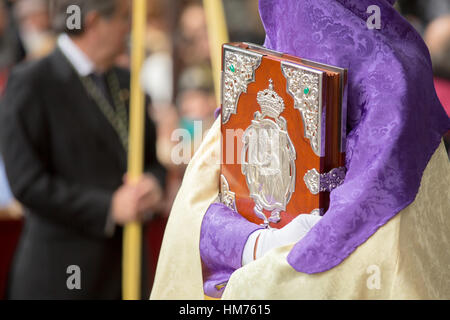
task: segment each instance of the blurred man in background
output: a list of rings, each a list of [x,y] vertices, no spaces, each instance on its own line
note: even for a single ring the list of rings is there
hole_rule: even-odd
[[[0,106],[0,138],[7,174],[14,195],[27,208],[25,225],[10,276],[8,298],[14,299],[121,299],[122,226],[132,221],[143,220],[150,213],[157,211],[161,204],[165,171],[156,158],[155,143],[156,137],[154,125],[146,118],[145,175],[135,184],[128,184],[125,176],[127,159],[128,131],[128,103],[129,73],[114,66],[115,59],[125,50],[126,38],[129,32],[130,0],[55,0],[56,28],[64,33],[58,38],[56,50],[49,56],[37,62],[20,66],[12,72],[5,95]],[[69,30],[66,22],[68,18],[67,10],[72,4],[81,9],[81,27]],[[147,297],[149,292],[143,267],[143,296]]]

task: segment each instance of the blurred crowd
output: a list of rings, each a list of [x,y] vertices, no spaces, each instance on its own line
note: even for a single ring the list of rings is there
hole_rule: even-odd
[[[210,59],[210,52],[205,14],[202,5],[202,1],[182,0],[150,0],[147,39],[148,57],[144,65],[142,80],[146,92],[152,99],[152,115],[158,126],[158,139],[157,148],[159,160],[168,168],[169,175],[167,189],[167,211],[168,213],[180,185],[187,164],[198,146],[194,142],[203,137],[214,121],[214,112],[217,108]],[[258,9],[258,0],[230,0],[224,2],[229,32],[231,41],[249,41],[263,44],[265,34],[259,18]],[[184,136],[181,140],[174,133],[179,127],[189,133],[189,140]],[[183,158],[182,162],[174,160],[174,154],[177,159]],[[186,146],[180,149],[180,143]]]
[[[194,141],[197,135],[204,135],[214,120],[214,112],[217,107],[213,85],[206,20],[201,0],[148,0],[148,22],[146,36],[147,57],[145,61],[141,77],[144,90],[151,100],[150,113],[157,125],[158,131],[157,151],[159,160],[168,170],[166,213],[170,211],[171,205],[181,182],[187,163],[195,151]],[[52,29],[53,0],[0,0],[0,97],[4,91],[10,70],[20,62],[38,59],[50,53],[55,48],[57,36]],[[230,0],[224,2],[231,41],[248,41],[261,44],[264,40],[264,31],[258,16],[258,0]],[[6,215],[19,216],[20,206],[12,199],[2,165],[0,160],[0,207]],[[124,54],[117,59],[117,64],[123,67],[129,67],[130,59],[129,54]],[[179,128],[185,129],[191,135],[182,139],[172,133]],[[172,155],[177,145],[180,151],[177,157],[183,157],[183,162],[173,160]]]
[[[399,9],[405,17],[417,30],[423,37],[429,49],[433,66],[433,70],[435,77],[435,87],[438,97],[450,117],[450,0],[399,0],[397,5]],[[450,159],[450,131],[444,137],[445,144]]]

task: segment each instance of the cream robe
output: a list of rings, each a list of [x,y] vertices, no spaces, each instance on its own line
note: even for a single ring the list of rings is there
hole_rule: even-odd
[[[282,247],[271,251],[263,257],[234,272],[230,279],[223,295],[224,299],[450,299],[450,163],[442,142],[425,169],[419,191],[414,202],[383,226],[339,265],[325,272],[311,275],[295,271],[287,262],[286,258],[293,245]],[[200,231],[203,216],[209,206],[218,197],[220,166],[217,160],[220,153],[220,116],[214,124],[187,168],[183,182],[173,206],[166,229],[159,259],[151,299],[204,299],[202,284],[202,274],[199,247]],[[211,160],[211,155],[215,156],[215,161]]]

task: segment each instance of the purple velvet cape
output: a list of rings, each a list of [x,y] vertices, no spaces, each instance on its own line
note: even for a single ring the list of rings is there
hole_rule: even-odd
[[[331,193],[329,209],[322,220],[312,228],[308,234],[294,246],[288,256],[288,263],[297,271],[310,274],[324,272],[339,264],[389,220],[415,200],[423,172],[441,140],[442,135],[450,129],[450,121],[438,99],[434,88],[431,62],[428,50],[420,36],[406,20],[392,7],[395,0],[260,0],[260,13],[266,32],[265,47],[327,64],[348,68],[349,74],[346,161],[347,173],[345,182]],[[200,250],[204,268],[206,294],[219,297],[222,290],[214,289],[214,285],[224,282],[238,266],[235,257],[241,258],[244,245],[250,233],[259,228],[223,206],[215,204],[208,209],[202,224]],[[370,5],[377,5],[381,10],[381,29],[368,30],[366,22],[371,14],[366,12]]]

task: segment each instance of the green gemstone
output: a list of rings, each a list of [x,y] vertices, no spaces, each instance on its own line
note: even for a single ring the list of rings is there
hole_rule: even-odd
[[[304,91],[304,95],[305,93],[306,95],[309,94],[310,90],[308,87],[305,87]]]
[[[229,67],[230,71],[234,73],[235,72],[235,68],[234,65],[232,65]]]

